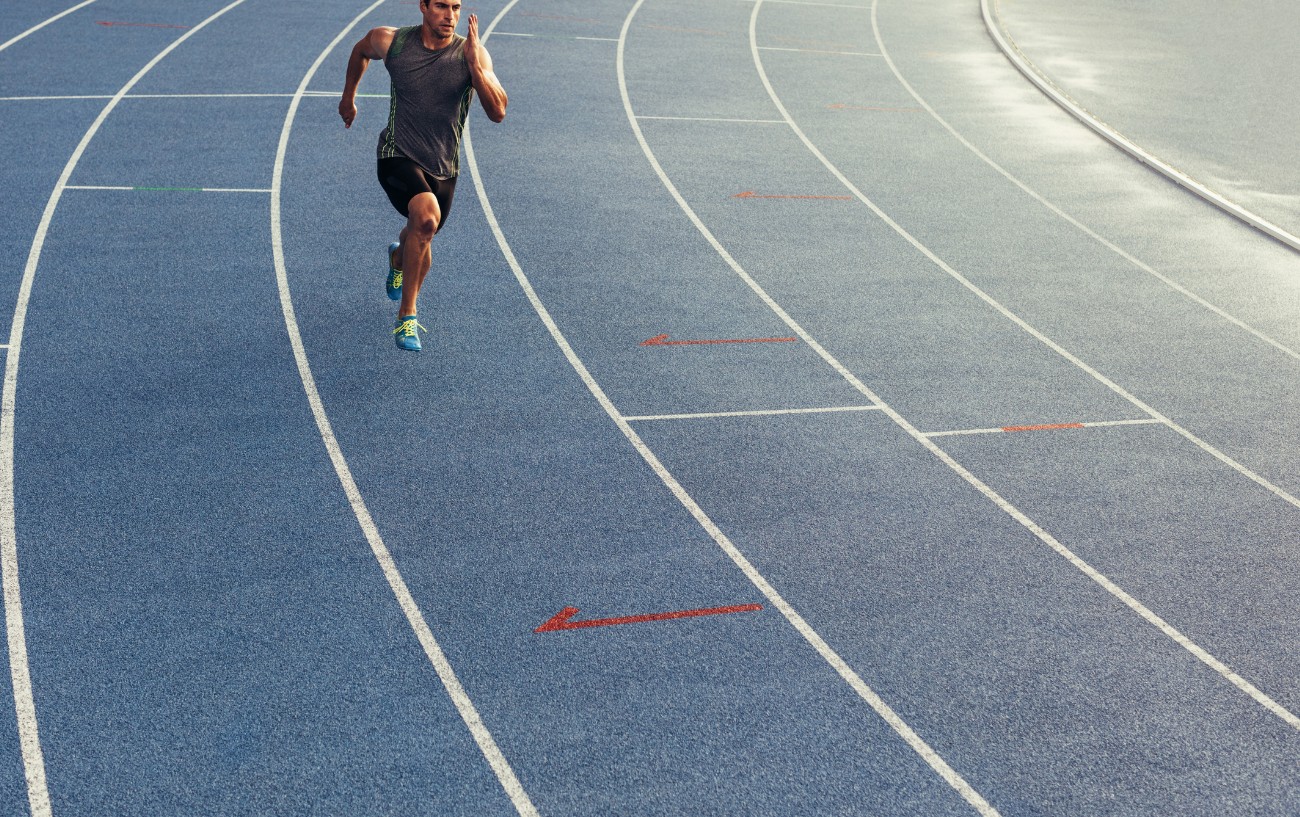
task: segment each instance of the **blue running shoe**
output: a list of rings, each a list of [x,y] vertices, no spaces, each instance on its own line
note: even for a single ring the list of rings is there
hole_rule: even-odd
[[[405,317],[399,317],[396,322],[394,331],[395,341],[398,348],[403,350],[419,352],[423,348],[418,332],[420,330],[429,331],[418,323],[416,316],[412,315]]]
[[[393,242],[388,249],[389,268],[386,283],[386,292],[389,299],[396,301],[400,299],[402,286],[403,273],[393,265],[392,256],[400,247],[400,242]]]

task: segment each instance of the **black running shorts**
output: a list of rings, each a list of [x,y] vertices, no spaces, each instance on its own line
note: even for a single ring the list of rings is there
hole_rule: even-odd
[[[408,205],[411,199],[421,193],[433,193],[438,203],[441,215],[439,230],[446,221],[450,211],[457,178],[436,179],[413,161],[402,157],[377,159],[377,177],[394,208],[404,217],[409,217]]]

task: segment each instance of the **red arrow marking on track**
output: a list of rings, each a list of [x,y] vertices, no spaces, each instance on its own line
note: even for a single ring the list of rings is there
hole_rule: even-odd
[[[675,340],[668,340],[669,334],[665,333],[643,341],[639,346],[662,346],[720,344],[750,343],[793,342],[799,340],[794,337],[738,339]]]
[[[764,195],[757,194],[752,191],[747,191],[734,195],[733,198],[741,198],[748,199],[752,198],[761,199],[805,199],[828,200],[852,200],[852,196],[810,195],[772,195],[768,194]]]
[[[621,617],[573,621],[569,620],[580,611],[576,607],[567,607],[536,629],[535,633],[550,632],[595,627],[638,623],[734,613],[760,611],[763,607],[757,603],[742,605]]]
[[[1054,424],[1002,427],[1002,431],[1007,432],[1013,432],[1066,429],[1078,429],[1085,428],[1085,425],[1081,423],[1066,423],[1064,424]]]
[[[161,24],[148,23],[130,22],[101,21],[96,21],[96,24],[108,27],[118,26],[139,27],[151,27],[181,29],[187,29],[191,26],[185,25]]]

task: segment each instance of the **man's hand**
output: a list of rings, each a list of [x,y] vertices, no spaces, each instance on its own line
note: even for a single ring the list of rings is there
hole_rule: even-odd
[[[489,119],[498,123],[504,119],[508,102],[506,93],[493,71],[492,59],[479,39],[477,14],[469,14],[466,39],[463,51],[466,65],[470,72],[472,84]]]
[[[468,18],[466,42],[464,48],[464,53],[467,65],[471,71],[476,73],[484,67],[484,56],[485,52],[479,39],[477,15],[472,13]]]
[[[338,106],[339,114],[343,120],[345,127],[349,129],[357,114],[357,109],[353,100],[349,98],[342,98]]]

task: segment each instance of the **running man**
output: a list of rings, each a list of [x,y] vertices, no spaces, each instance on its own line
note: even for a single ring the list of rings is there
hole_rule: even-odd
[[[466,38],[454,33],[462,10],[460,0],[420,0],[422,25],[401,28],[381,27],[370,30],[352,49],[338,111],[348,129],[357,115],[355,96],[358,84],[371,60],[383,60],[391,80],[389,119],[379,138],[377,170],[380,183],[394,207],[408,220],[389,250],[386,291],[391,299],[400,300],[394,334],[398,349],[421,351],[416,305],[418,293],[431,264],[430,242],[449,214],[459,168],[459,143],[475,91],[488,118],[498,123],[506,117],[507,95],[494,73],[491,58],[479,39],[477,15],[469,14]]]

